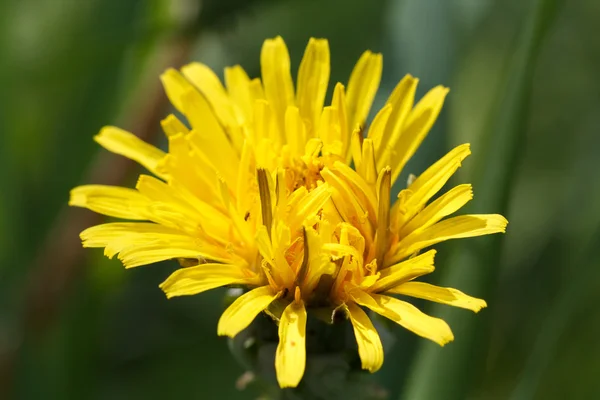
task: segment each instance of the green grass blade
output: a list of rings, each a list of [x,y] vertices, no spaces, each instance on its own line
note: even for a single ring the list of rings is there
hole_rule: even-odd
[[[512,58],[507,66],[505,78],[498,95],[495,110],[491,116],[482,142],[471,161],[475,163],[470,181],[474,186],[476,196],[475,205],[470,211],[477,212],[497,212],[505,214],[526,124],[535,62],[544,38],[552,23],[560,0],[539,0],[531,3],[530,16],[526,18]],[[423,399],[463,399],[467,397],[473,382],[481,371],[485,353],[480,345],[487,319],[485,315],[475,316],[464,311],[436,305],[432,307],[431,314],[445,319],[453,329],[456,338],[455,342],[442,349],[433,344],[421,342],[414,365],[402,398],[414,400]],[[472,239],[467,246],[454,246],[456,250],[449,258],[444,268],[447,272],[442,279],[442,285],[456,287],[467,293],[488,298],[498,270],[498,258],[502,240],[501,235],[489,238]]]

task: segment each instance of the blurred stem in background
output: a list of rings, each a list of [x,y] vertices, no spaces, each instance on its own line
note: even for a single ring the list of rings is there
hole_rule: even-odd
[[[587,244],[586,242],[572,264],[585,267],[569,281],[562,292],[548,308],[546,317],[533,347],[527,358],[524,370],[511,396],[511,400],[526,400],[534,398],[541,383],[542,377],[556,353],[559,340],[566,330],[573,316],[575,310],[586,300],[591,299],[592,288],[595,283],[595,267],[600,264],[600,255],[598,251],[600,247],[600,225]]]
[[[493,211],[507,215],[507,205],[526,129],[534,68],[543,40],[553,23],[561,0],[539,0],[532,3],[508,67],[497,100],[496,108],[490,118],[483,137],[481,148],[475,149],[472,181],[475,192],[476,207],[471,208],[472,212]],[[431,313],[446,320],[455,332],[456,341],[442,350],[422,341],[402,399],[465,399],[482,373],[486,355],[476,351],[486,347],[478,346],[484,330],[483,324],[489,323],[489,311],[484,311],[485,318],[475,318],[465,313],[456,313],[442,306],[435,305]],[[475,296],[489,299],[498,274],[502,237],[473,239],[470,245],[460,247],[451,255],[445,268],[447,272],[441,280],[442,285],[456,287]]]
[[[455,71],[459,40],[457,33],[457,25],[451,16],[460,3],[443,0],[399,0],[389,4],[389,12],[385,18],[387,34],[384,39],[384,73],[381,86],[376,101],[383,104],[398,82],[401,76],[407,73],[419,79],[416,98],[420,98],[429,90],[438,85],[448,86]],[[386,361],[376,377],[389,391],[390,399],[398,396],[409,371],[417,345],[421,338],[391,323],[388,328],[396,340],[391,348],[386,348]],[[447,134],[448,128],[448,110],[444,108],[415,156],[411,158],[403,170],[392,191],[392,202],[398,193],[405,188],[409,174],[423,171],[445,154],[449,147]]]
[[[64,310],[61,309],[73,283],[83,276],[81,269],[86,265],[84,252],[79,239],[79,232],[93,224],[99,223],[103,217],[69,207],[65,204],[34,255],[25,284],[23,306],[16,324],[16,341],[10,349],[0,349],[0,397],[6,398],[13,388],[15,373],[23,346],[44,341],[44,337]],[[129,76],[133,81],[139,74],[145,78],[133,85],[137,90],[128,100],[133,106],[123,121],[123,125],[144,140],[152,142],[158,126],[167,109],[168,102],[156,75],[169,66],[184,64],[191,49],[192,37],[189,26],[179,21],[171,20],[167,21],[164,15],[166,2],[154,1],[143,7],[140,3],[132,4],[124,10],[122,17],[131,28],[125,28],[125,32],[117,30],[110,32],[116,35],[120,33],[124,36],[111,47],[87,50],[99,58],[98,63],[122,61],[122,53],[133,50],[135,57],[132,65],[113,64],[108,71],[96,70],[100,73],[115,78],[113,74],[115,69],[123,74],[127,67],[137,71]],[[107,152],[98,152],[89,169],[88,180],[97,184],[118,185],[129,178],[136,165],[131,161]],[[85,17],[100,19],[115,10],[115,5],[103,3],[90,3],[82,10],[75,7],[74,13],[86,11]],[[143,26],[134,23],[148,12],[157,12],[151,20],[156,26]],[[89,90],[81,96],[103,98],[104,93]],[[119,97],[114,91],[115,84],[107,86],[108,97]],[[95,24],[91,23],[82,29],[92,32]],[[126,103],[126,97],[121,92],[121,100],[111,104]],[[155,61],[149,68],[147,61],[150,57]],[[100,77],[88,76],[89,82]],[[66,43],[74,47],[82,43]],[[63,14],[68,15],[67,10],[62,8]],[[80,120],[72,118],[72,124]],[[94,88],[92,84],[88,83],[88,88]]]

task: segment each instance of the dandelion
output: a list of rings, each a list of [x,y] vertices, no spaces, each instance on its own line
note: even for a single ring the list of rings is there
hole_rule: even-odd
[[[120,129],[106,126],[94,139],[106,149],[137,161],[155,176],[140,175],[135,189],[94,185],[79,186],[71,191],[70,204],[131,222],[113,222],[91,227],[80,234],[85,247],[101,247],[109,258],[117,255],[127,269],[175,258],[182,265],[160,287],[168,297],[197,294],[218,287],[238,284],[247,290],[221,314],[217,334],[234,337],[264,311],[278,324],[279,341],[274,362],[280,387],[297,387],[306,366],[306,323],[311,310],[327,308],[334,317],[339,311],[351,319],[363,368],[373,372],[383,364],[383,350],[379,336],[363,306],[442,346],[453,338],[446,322],[426,315],[394,295],[407,295],[478,311],[486,303],[452,288],[442,288],[412,280],[433,271],[434,250],[419,252],[444,240],[503,232],[507,221],[500,215],[470,215],[444,219],[472,199],[471,185],[460,185],[430,202],[469,153],[468,145],[460,145],[414,180],[391,205],[390,188],[437,118],[448,90],[437,86],[413,107],[416,79],[408,75],[398,85],[383,108],[377,114],[363,139],[363,129],[381,78],[382,56],[366,51],[357,62],[346,87],[339,83],[334,87],[331,104],[324,107],[331,64],[327,40],[311,38],[301,61],[295,90],[291,75],[289,54],[281,37],[264,42],[261,54],[262,79],[250,79],[240,66],[225,69],[225,87],[213,71],[201,63],[191,63],[180,70],[168,69],[161,77],[167,96],[186,121],[170,115],[161,122],[169,143],[167,153]]]

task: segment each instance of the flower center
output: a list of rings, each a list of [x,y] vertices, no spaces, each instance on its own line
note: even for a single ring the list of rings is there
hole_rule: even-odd
[[[279,164],[286,169],[286,185],[290,193],[301,187],[305,187],[309,192],[317,187],[319,183],[324,181],[321,172],[325,165],[321,156],[317,154],[311,155],[306,154],[301,156],[292,155],[285,147]]]
[[[288,187],[293,191],[303,186],[307,188],[308,191],[310,191],[318,186],[318,182],[323,182],[323,179],[321,175],[321,171],[323,168],[323,162],[318,158],[314,157],[307,160],[308,163],[302,160],[298,160],[291,168],[288,168],[288,174],[286,175]]]

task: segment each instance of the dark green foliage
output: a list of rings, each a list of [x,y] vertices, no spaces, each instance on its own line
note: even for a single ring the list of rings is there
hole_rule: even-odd
[[[0,1],[0,344],[0,398],[31,399],[178,399],[249,399],[268,392],[274,381],[256,382],[241,392],[235,382],[248,369],[267,371],[273,367],[274,335],[259,348],[239,348],[242,337],[232,343],[237,360],[231,355],[226,339],[215,336],[218,318],[224,307],[222,291],[168,301],[157,286],[178,266],[173,262],[125,271],[118,261],[103,259],[101,250],[88,250],[72,269],[40,274],[40,265],[68,265],[71,250],[80,246],[75,232],[71,236],[71,246],[46,261],[44,246],[61,228],[69,189],[88,180],[87,175],[100,151],[91,138],[106,123],[133,129],[144,116],[148,87],[158,82],[159,62],[179,44],[193,43],[191,56],[221,71],[224,65],[242,64],[253,77],[259,75],[259,49],[264,39],[281,33],[290,49],[294,74],[309,36],[329,37],[332,54],[332,80],[346,82],[354,62],[366,48],[384,52],[384,79],[375,106],[379,107],[405,72],[421,78],[419,94],[439,83],[452,88],[439,121],[403,174],[418,173],[456,144],[472,142],[473,157],[467,159],[455,182],[474,184],[473,212],[505,212],[510,222],[507,235],[438,245],[437,271],[430,278],[487,299],[489,307],[476,316],[468,311],[415,303],[429,312],[447,317],[457,339],[443,349],[385,321],[386,362],[375,377],[357,371],[358,361],[348,324],[342,324],[330,356],[312,357],[307,369],[307,378],[297,391],[284,391],[284,399],[317,398],[370,398],[359,391],[376,381],[392,399],[512,398],[519,399],[597,398],[600,394],[597,372],[600,367],[600,314],[594,309],[600,298],[597,233],[600,224],[599,127],[600,11],[597,0],[563,2],[526,0],[279,1],[271,0],[242,1],[138,0],[44,1]],[[124,172],[121,185],[133,186],[138,169]],[[164,144],[153,131],[134,132]],[[30,305],[51,304],[50,311]],[[374,388],[373,399],[384,393]]]

